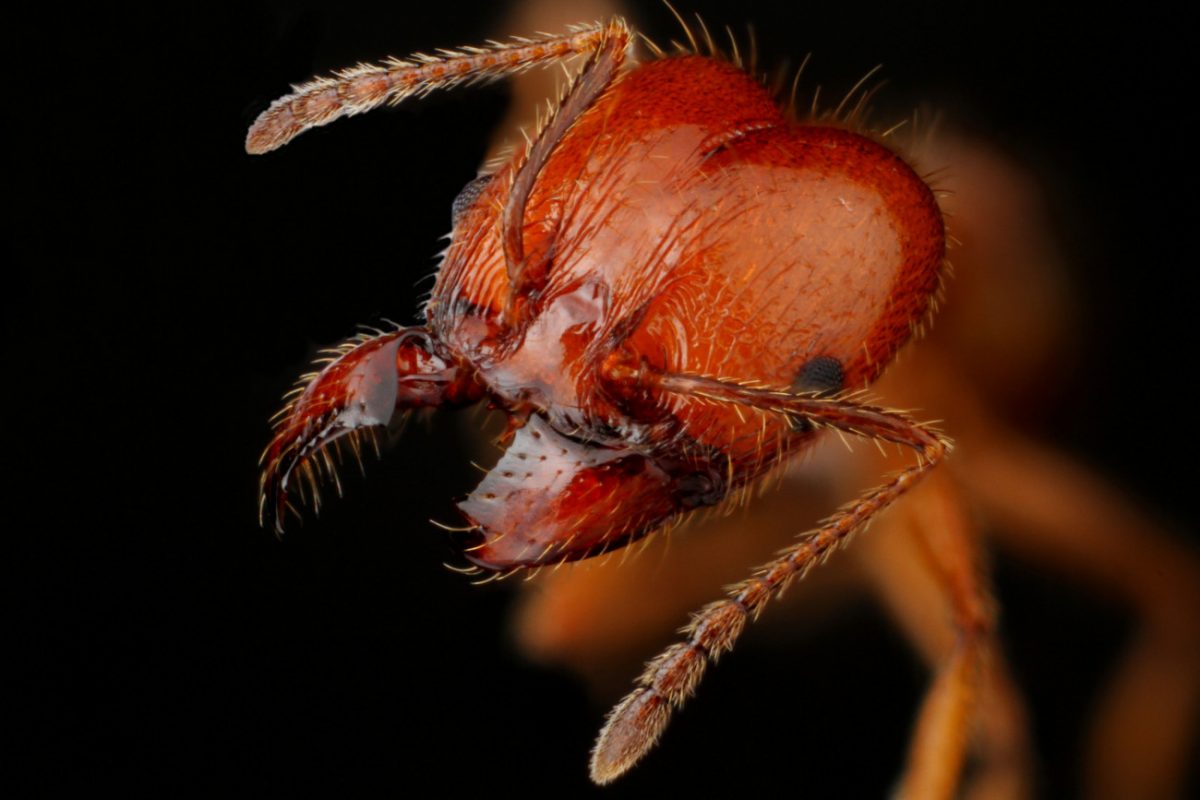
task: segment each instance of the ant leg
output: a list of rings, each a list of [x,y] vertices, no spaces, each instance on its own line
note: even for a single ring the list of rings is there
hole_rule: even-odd
[[[629,33],[623,21],[617,19],[607,25],[595,24],[576,28],[568,34],[537,39],[519,38],[507,43],[490,42],[486,47],[466,47],[459,50],[439,50],[436,56],[419,53],[407,59],[390,58],[378,64],[363,64],[295,86],[293,92],[276,100],[255,120],[248,133],[245,146],[248,153],[261,154],[277,149],[308,129],[327,124],[341,117],[363,113],[386,103],[396,104],[408,97],[518,73],[539,64],[555,62],[579,54],[590,53],[621,37],[628,43]]]
[[[1144,515],[1108,483],[1077,463],[995,422],[987,440],[973,452],[963,472],[973,496],[995,524],[1001,546],[1019,556],[1060,570],[1064,576],[1087,583],[1132,609],[1139,624],[1100,701],[1087,747],[1084,793],[1090,797],[1175,797],[1183,793],[1200,715],[1200,566],[1196,554]]]
[[[1023,705],[1011,681],[998,642],[986,572],[981,568],[978,539],[972,516],[952,473],[940,470],[921,485],[909,501],[889,512],[885,533],[874,536],[855,553],[885,603],[935,674],[918,716],[906,766],[895,795],[900,798],[955,797],[968,750],[974,754],[974,767],[961,787],[962,796],[1019,798],[1031,795],[1030,756]]]
[[[613,378],[639,381],[642,385],[677,394],[739,404],[804,418],[817,425],[825,425],[863,437],[905,444],[918,452],[918,463],[896,474],[889,482],[870,491],[834,514],[818,529],[807,534],[756,571],[753,577],[728,589],[728,597],[704,607],[684,630],[687,639],[670,647],[648,664],[636,688],[612,710],[593,750],[590,775],[596,783],[608,783],[627,771],[657,742],[673,711],[692,695],[709,663],[732,648],[748,620],[754,617],[795,578],[803,576],[813,566],[823,561],[856,531],[939,464],[951,447],[949,441],[898,413],[846,401],[753,388],[703,377],[627,371],[619,367],[613,370]],[[958,685],[965,686],[974,664],[966,657],[960,666],[950,670],[947,689],[935,695],[942,706],[960,707]]]

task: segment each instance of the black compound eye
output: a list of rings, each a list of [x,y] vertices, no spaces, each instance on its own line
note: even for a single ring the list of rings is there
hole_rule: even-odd
[[[468,182],[459,193],[452,204],[452,224],[456,227],[461,217],[475,202],[491,180],[493,175],[482,175]]]
[[[844,382],[844,375],[841,363],[838,359],[831,356],[819,356],[807,362],[798,373],[791,387],[798,392],[817,393],[824,395],[830,395],[842,390]]]
[[[841,362],[832,356],[819,356],[805,363],[798,373],[792,384],[792,389],[797,392],[806,393],[816,393],[822,396],[828,396],[836,393],[842,389],[844,384],[844,374]],[[795,417],[789,417],[790,424],[796,433],[805,433],[812,430],[812,424],[806,419]]]

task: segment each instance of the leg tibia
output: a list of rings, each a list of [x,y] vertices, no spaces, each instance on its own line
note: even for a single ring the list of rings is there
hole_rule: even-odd
[[[897,798],[913,799],[948,800],[955,795],[966,753],[969,726],[980,665],[978,643],[964,637],[956,646],[948,661],[942,665],[924,700],[918,717],[906,771]]]

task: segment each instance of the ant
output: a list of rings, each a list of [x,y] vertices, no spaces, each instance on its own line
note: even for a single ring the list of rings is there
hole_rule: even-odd
[[[309,127],[416,94],[520,71],[579,54],[589,59],[554,112],[509,162],[469,184],[454,204],[454,235],[425,314],[425,326],[365,334],[334,350],[285,407],[265,457],[261,515],[281,532],[297,476],[316,504],[321,475],[338,480],[331,455],[345,445],[356,451],[400,409],[466,406],[484,400],[509,414],[508,452],[460,508],[466,518],[464,554],[477,570],[500,575],[605,553],[678,521],[695,509],[736,503],[829,429],[912,447],[919,461],[844,509],[695,617],[685,640],[651,662],[635,690],[612,713],[592,756],[592,777],[603,784],[627,770],[657,741],[673,710],[690,696],[709,662],[732,647],[747,620],[936,466],[951,448],[947,438],[899,413],[872,406],[855,392],[871,384],[934,310],[943,272],[945,236],[935,194],[905,162],[855,127],[855,112],[820,124],[795,124],[739,65],[699,55],[701,48],[622,71],[633,34],[618,19],[562,35],[362,66],[299,87],[260,116],[246,142],[251,153],[274,149]],[[987,661],[992,625],[983,584],[961,557],[934,553],[955,606],[960,641],[926,704],[917,739],[962,736],[974,679]]]

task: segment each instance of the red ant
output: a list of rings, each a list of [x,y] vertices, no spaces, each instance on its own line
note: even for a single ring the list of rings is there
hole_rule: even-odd
[[[337,348],[284,407],[264,459],[259,517],[280,533],[297,484],[317,502],[321,475],[338,481],[333,458],[345,444],[355,451],[398,412],[416,408],[465,406],[484,400],[508,413],[507,452],[471,495],[461,502],[469,572],[502,574],[599,555],[672,524],[696,509],[737,502],[828,430],[911,447],[918,460],[838,512],[693,617],[683,640],[649,663],[636,688],[611,713],[592,754],[591,775],[600,784],[622,775],[656,743],[672,712],[693,693],[709,662],[731,649],[749,619],[935,467],[951,449],[948,439],[903,414],[870,405],[861,396],[934,310],[944,267],[945,229],[934,193],[916,172],[874,137],[853,129],[854,110],[822,123],[798,123],[737,63],[699,55],[699,47],[623,71],[633,34],[620,18],[555,36],[363,65],[306,84],[273,103],[252,126],[245,145],[252,154],[275,149],[309,128],[409,97],[584,55],[588,59],[555,109],[525,146],[498,169],[469,183],[455,202],[453,236],[420,326],[364,334]],[[960,642],[929,702],[929,740],[962,732],[972,676],[985,660],[990,618],[972,571],[951,559],[942,576],[955,603]]]

